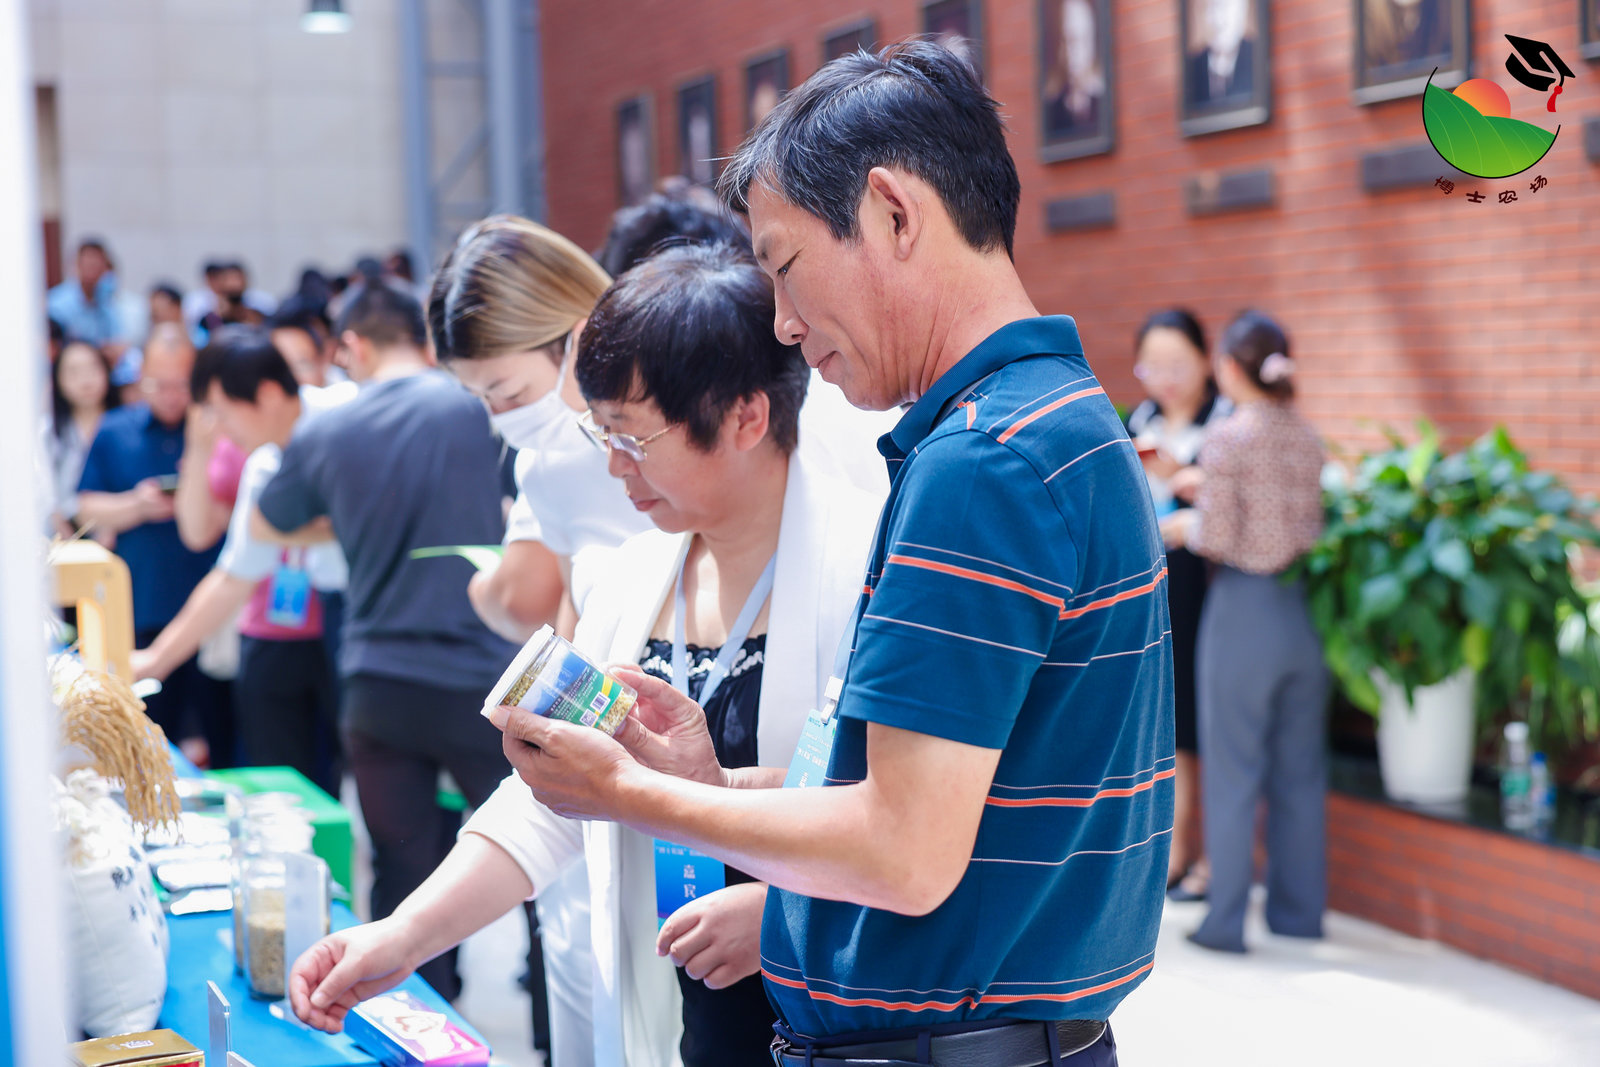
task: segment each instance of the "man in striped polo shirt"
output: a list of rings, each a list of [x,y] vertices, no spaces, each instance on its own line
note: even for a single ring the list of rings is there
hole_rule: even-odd
[[[540,800],[566,815],[609,818],[704,851],[770,883],[758,962],[779,1017],[776,1062],[839,1065],[871,1060],[1023,1067],[1115,1064],[1109,1015],[1152,969],[1172,821],[1172,664],[1161,540],[1137,456],[1086,360],[1072,318],[1038,316],[1010,261],[1019,185],[995,106],[966,63],[936,44],[916,42],[834,60],[781,102],[730,162],[721,191],[751,222],[756,255],[775,282],[778,334],[860,407],[912,406],[879,444],[893,479],[848,648],[840,651],[837,705],[815,712],[791,770],[724,771],[714,763],[700,710],[666,686],[628,671],[640,690],[639,710],[615,742],[597,733],[501,710],[508,754]]]

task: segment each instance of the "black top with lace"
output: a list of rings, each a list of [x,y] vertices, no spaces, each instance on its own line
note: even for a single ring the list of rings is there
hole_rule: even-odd
[[[679,1051],[685,1067],[743,1067],[768,1061],[774,1014],[759,975],[748,977],[722,990],[712,990],[679,968],[678,973],[683,999],[684,1032]],[[756,766],[758,762],[759,701],[767,635],[746,639],[729,672],[704,706],[714,749],[724,768]],[[689,695],[697,701],[720,649],[688,645]],[[672,683],[672,641],[650,640],[639,665],[647,673]],[[725,882],[729,885],[752,881],[748,875],[727,866]]]

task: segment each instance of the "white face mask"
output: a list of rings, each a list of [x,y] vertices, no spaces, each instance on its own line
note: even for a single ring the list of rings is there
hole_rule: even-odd
[[[490,416],[493,427],[508,444],[517,449],[545,449],[556,447],[565,437],[584,444],[581,431],[576,424],[576,413],[566,404],[561,395],[570,363],[572,342],[569,334],[555,386],[545,395],[531,403]]]

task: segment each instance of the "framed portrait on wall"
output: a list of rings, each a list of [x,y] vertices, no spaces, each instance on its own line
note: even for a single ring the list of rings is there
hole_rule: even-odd
[[[654,150],[652,132],[653,122],[651,100],[647,93],[622,102],[617,108],[617,164],[619,201],[624,206],[639,203],[649,195],[654,185]]]
[[[1109,152],[1114,144],[1114,82],[1112,74],[1111,0],[1038,0],[1040,53],[1039,82],[1041,125],[1041,156],[1047,163]]]
[[[678,125],[679,173],[695,184],[710,186],[718,174],[715,96],[715,78],[709,75],[685,84],[678,89]]]
[[[983,78],[982,0],[929,0],[922,7],[922,31],[969,60],[981,79]]]
[[[749,61],[746,70],[745,122],[747,131],[753,130],[789,89],[789,66],[787,50],[778,50]]]
[[[1470,77],[1470,0],[1354,0],[1355,28],[1355,102],[1365,104],[1422,94],[1434,69],[1433,83],[1443,88],[1452,88]]]
[[[1181,50],[1181,91],[1180,128],[1186,137],[1264,123],[1270,118],[1271,82],[1268,0],[1178,0]]]
[[[1580,0],[1580,47],[1583,58],[1590,60],[1600,60],[1600,3],[1595,0]]]
[[[877,47],[875,22],[869,18],[837,29],[827,34],[823,39],[822,52],[822,63],[826,63],[857,50],[876,51]]]

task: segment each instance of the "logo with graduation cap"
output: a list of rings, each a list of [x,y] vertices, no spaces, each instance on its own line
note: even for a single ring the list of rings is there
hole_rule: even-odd
[[[1431,74],[1423,100],[1423,120],[1431,144],[1445,161],[1462,172],[1481,178],[1505,178],[1534,167],[1549,151],[1560,132],[1559,123],[1553,131],[1526,121],[1512,118],[1510,97],[1498,84],[1486,78],[1471,78],[1449,92],[1431,84]],[[1541,94],[1549,92],[1544,111],[1553,114],[1565,80],[1576,76],[1549,44],[1509,34],[1505,35],[1513,50],[1506,60],[1506,69],[1518,83]]]

